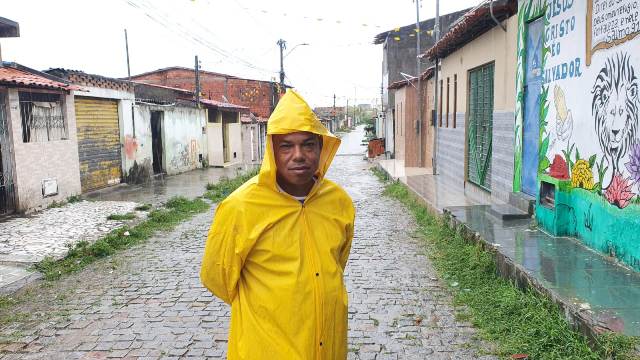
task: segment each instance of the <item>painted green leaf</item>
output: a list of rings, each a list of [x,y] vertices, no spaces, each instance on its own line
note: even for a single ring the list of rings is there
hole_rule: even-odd
[[[539,150],[539,154],[540,158],[541,158],[546,156],[549,144],[549,137],[547,136],[543,140]]]
[[[550,165],[550,162],[548,158],[544,157],[540,162],[538,172],[541,173],[545,171]]]
[[[589,159],[589,167],[592,168],[593,168],[594,165],[596,160],[596,154],[592,155]]]

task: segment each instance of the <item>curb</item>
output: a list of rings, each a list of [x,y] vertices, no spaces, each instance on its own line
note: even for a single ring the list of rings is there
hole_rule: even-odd
[[[491,254],[496,265],[497,274],[502,278],[508,280],[524,291],[529,290],[549,300],[561,310],[565,318],[573,329],[587,338],[587,342],[592,349],[598,350],[598,336],[612,331],[597,321],[588,310],[584,310],[565,300],[552,290],[544,287],[537,279],[529,274],[526,270],[500,251],[476,232],[469,228],[466,224],[455,217],[449,210],[445,209],[441,212],[430,203],[423,198],[407,184],[403,184],[414,199],[426,207],[428,211],[444,220],[447,227],[458,233],[468,242],[480,245],[483,250]],[[389,177],[389,179],[393,179],[390,175],[379,163],[375,165]],[[640,349],[636,349],[636,356],[640,356]]]

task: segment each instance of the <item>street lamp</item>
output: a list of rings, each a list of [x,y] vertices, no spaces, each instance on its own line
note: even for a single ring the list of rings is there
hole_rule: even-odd
[[[285,88],[284,77],[285,79],[285,74],[283,66],[283,59],[296,49],[298,46],[309,45],[311,44],[306,43],[302,43],[295,45],[286,55],[282,55],[285,48],[286,50],[286,41],[282,39],[280,39],[276,42],[280,49],[280,84],[283,89]]]

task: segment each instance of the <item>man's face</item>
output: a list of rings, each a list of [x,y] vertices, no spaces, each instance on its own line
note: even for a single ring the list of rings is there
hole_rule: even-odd
[[[284,182],[281,186],[302,187],[307,186],[311,181],[318,168],[321,151],[320,136],[309,132],[295,132],[293,133],[272,136],[277,173],[279,181]]]

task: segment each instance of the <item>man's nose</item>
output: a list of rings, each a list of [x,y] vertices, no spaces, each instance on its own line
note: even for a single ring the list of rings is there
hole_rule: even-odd
[[[296,161],[304,161],[304,157],[303,153],[302,148],[301,146],[294,146],[294,148],[293,159]]]

